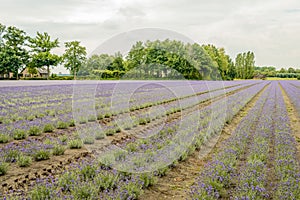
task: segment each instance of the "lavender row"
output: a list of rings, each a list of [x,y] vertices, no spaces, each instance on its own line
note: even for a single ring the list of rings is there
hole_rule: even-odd
[[[275,125],[275,171],[277,182],[276,186],[275,184],[273,199],[279,200],[280,199],[300,199],[300,168],[299,161],[297,158],[297,153],[296,142],[292,134],[292,131],[290,125],[290,121],[284,100],[281,92],[278,86],[277,89],[277,101],[275,113],[274,117]]]
[[[270,88],[270,92],[268,97],[262,110],[261,116],[252,137],[252,143],[248,150],[248,151],[245,163],[236,173],[235,177],[238,177],[237,184],[233,195],[234,199],[264,199],[269,197],[269,192],[266,187],[269,183],[267,181],[268,164],[270,157],[269,153],[271,146],[271,139],[274,133],[273,118],[272,119],[275,108],[276,102],[276,90],[277,82],[272,82]]]
[[[190,195],[191,199],[214,199],[219,198],[227,194],[227,190],[230,186],[236,172],[238,162],[242,155],[245,153],[247,145],[251,136],[251,132],[253,128],[253,126],[259,118],[261,111],[264,106],[270,92],[270,86],[261,96],[258,100],[255,105],[241,121],[231,137],[222,145],[223,147],[219,154],[216,155],[211,162],[206,165],[194,184],[191,188],[191,192]]]

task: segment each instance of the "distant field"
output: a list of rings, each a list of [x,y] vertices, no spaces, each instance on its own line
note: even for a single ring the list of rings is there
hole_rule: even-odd
[[[299,199],[300,189],[300,167],[299,163],[300,137],[300,81],[289,80],[285,81],[256,80],[238,81],[78,81],[0,81],[0,197],[14,199],[162,199],[230,199]]]
[[[266,80],[297,80],[297,78],[285,78],[271,77],[267,77]]]

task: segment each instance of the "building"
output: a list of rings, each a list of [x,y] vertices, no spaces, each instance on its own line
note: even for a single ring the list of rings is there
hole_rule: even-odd
[[[48,74],[47,70],[44,68],[36,68],[36,73],[34,74],[28,72],[30,71],[28,67],[26,68],[20,73],[20,77],[27,78],[47,78]]]

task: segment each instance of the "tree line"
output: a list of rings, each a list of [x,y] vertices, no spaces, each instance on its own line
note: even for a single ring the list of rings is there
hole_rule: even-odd
[[[25,31],[13,26],[6,27],[6,26],[0,23],[0,74],[9,74],[11,71],[18,80],[18,73],[27,67],[31,73],[36,73],[36,69],[46,67],[47,69],[47,78],[49,78],[50,72],[50,67],[54,67],[58,65],[58,64],[62,64],[76,76],[76,73],[79,69],[85,63],[86,57],[86,48],[80,45],[80,41],[72,41],[64,43],[65,49],[65,53],[61,56],[51,53],[54,48],[60,47],[60,44],[58,38],[52,40],[49,34],[45,32],[43,33],[37,32],[37,35],[33,38],[27,35]]]
[[[52,39],[48,33],[43,33],[37,32],[35,37],[28,36],[24,30],[11,26],[7,27],[4,25],[0,24],[0,74],[6,74],[13,71],[15,77],[18,78],[18,73],[28,66],[28,72],[32,74],[36,73],[38,68],[47,68],[48,78],[50,74],[50,67],[54,67],[61,64],[70,71],[74,78],[89,79],[117,79],[121,78],[130,79],[182,79],[207,80],[219,80],[250,79],[261,76],[287,76],[287,74],[296,74],[298,71],[292,68],[276,71],[276,67],[264,67],[260,68],[255,66],[255,55],[251,51],[239,53],[234,60],[227,54],[224,48],[219,48],[213,45],[188,44],[180,41],[172,40],[167,39],[163,41],[149,41],[143,42],[139,41],[135,43],[126,55],[117,52],[113,55],[105,54],[95,54],[88,58],[86,48],[80,44],[80,41],[72,41],[64,43],[65,51],[63,55],[55,55],[52,50],[61,46],[58,38]]]
[[[275,69],[277,68],[273,66],[264,66],[262,67],[255,67],[254,70],[254,76],[257,77],[263,77],[261,78],[270,77],[287,78],[298,78],[300,81],[300,69],[292,68],[294,67],[289,67],[288,69],[282,68],[279,70]]]

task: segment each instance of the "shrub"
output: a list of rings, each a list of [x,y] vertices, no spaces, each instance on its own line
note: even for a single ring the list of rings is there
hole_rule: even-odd
[[[95,134],[95,139],[98,140],[104,139],[106,135],[105,134],[103,131],[97,131]]]
[[[28,132],[30,136],[37,136],[41,135],[42,132],[38,126],[34,126],[30,128]]]
[[[53,194],[52,193],[53,189],[52,188],[47,186],[43,184],[38,184],[29,192],[29,196],[31,200],[35,200],[48,199],[52,199]]]
[[[92,115],[88,117],[88,122],[93,122],[97,120],[96,116]]]
[[[104,117],[102,114],[97,114],[97,120],[102,120]]]
[[[32,158],[30,156],[22,155],[22,154],[17,158],[17,162],[18,166],[22,167],[26,167],[30,166],[32,162]]]
[[[88,122],[88,121],[85,117],[81,117],[79,120],[79,124],[84,124]]]
[[[50,158],[50,151],[44,149],[40,149],[42,150],[38,150],[34,155],[34,158],[36,161],[47,160]]]
[[[27,134],[25,130],[17,129],[16,129],[13,134],[13,138],[16,140],[18,140],[25,139],[27,136]]]
[[[83,144],[82,140],[80,139],[72,139],[74,140],[70,140],[68,144],[69,144],[70,149],[78,149],[82,148]]]
[[[75,126],[75,122],[73,118],[72,120],[69,121],[69,125],[70,127],[74,127]]]
[[[83,180],[87,180],[92,179],[96,176],[97,172],[96,170],[96,166],[88,165],[86,165],[82,167],[79,173],[82,176]]]
[[[5,156],[5,161],[8,162],[15,162],[17,159],[20,153],[18,150],[10,149],[10,151],[9,149],[7,153],[6,151],[4,158]]]
[[[88,136],[84,138],[83,141],[84,144],[94,144],[95,140],[93,136]]]
[[[104,117],[107,118],[109,118],[113,115],[110,113],[106,113]]]
[[[300,75],[299,76],[298,74],[297,79],[300,80]]]
[[[59,137],[60,141],[63,143],[67,142],[68,138],[66,135],[63,135]]]
[[[63,155],[66,149],[64,146],[59,145],[55,145],[52,151],[52,154],[56,156],[61,155]]]
[[[9,164],[4,162],[0,162],[0,176],[5,175],[6,174],[8,170]]]
[[[108,136],[113,136],[116,132],[116,130],[114,129],[109,129],[105,131],[105,134]]]
[[[57,128],[60,129],[67,129],[68,127],[68,123],[61,121],[59,121],[57,125]]]
[[[55,131],[54,130],[54,126],[51,124],[46,124],[44,127],[43,132],[48,133]]]
[[[0,134],[0,143],[6,143],[10,141],[11,139],[11,137],[9,135],[5,134]]]
[[[138,120],[139,124],[139,125],[143,125],[147,124],[147,123],[146,119],[142,118],[141,118]]]
[[[29,115],[27,118],[28,121],[32,121],[36,118],[35,115]]]

